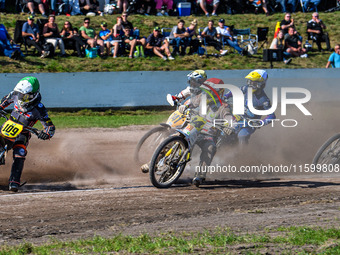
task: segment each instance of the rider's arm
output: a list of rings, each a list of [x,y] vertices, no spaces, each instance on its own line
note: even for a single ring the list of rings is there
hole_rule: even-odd
[[[44,128],[44,132],[49,135],[49,139],[52,138],[55,132],[55,127],[52,121],[49,117],[48,113],[46,109],[42,103],[39,103],[38,106],[38,110],[40,114],[40,118],[39,119]]]
[[[274,112],[268,115],[263,119],[262,120],[264,123],[264,125],[270,124],[273,121],[270,121],[276,119],[276,116]],[[269,100],[269,99],[263,103],[263,109],[265,110],[269,110],[267,109],[271,108],[271,104]]]
[[[11,93],[4,97],[2,99],[0,103],[0,107],[3,109],[7,108],[10,104],[12,104],[14,100],[13,100],[12,96],[13,92],[11,92]]]
[[[178,94],[175,96],[181,101],[182,101],[186,99],[186,98],[190,96],[190,86],[187,87],[187,88],[183,90]]]

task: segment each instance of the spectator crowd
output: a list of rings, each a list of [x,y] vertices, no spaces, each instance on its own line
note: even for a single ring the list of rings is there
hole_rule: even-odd
[[[261,11],[267,15],[277,12],[294,12],[299,11],[308,12],[316,12],[322,10],[327,10],[332,11],[340,9],[340,0],[331,1],[327,1],[320,4],[321,0],[229,0],[17,0],[13,1],[7,0],[0,0],[0,11],[7,11],[9,6],[13,9],[14,8],[18,11],[28,11],[33,16],[39,13],[45,18],[51,14],[55,15],[64,14],[68,16],[81,14],[91,16],[107,14],[120,14],[124,12],[148,15],[166,16],[171,15],[178,16],[178,4],[185,2],[190,3],[191,7],[191,14],[197,15],[202,14],[206,16],[216,16],[220,13],[232,14],[239,13],[258,13]]]
[[[20,29],[25,47],[33,47],[37,51],[41,58],[52,57],[59,50],[60,57],[67,57],[66,50],[72,50],[79,58],[99,56],[103,58],[125,56],[131,58],[149,55],[155,55],[164,60],[174,60],[177,55],[206,54],[206,46],[213,46],[219,56],[224,56],[231,50],[243,56],[249,55],[248,45],[240,45],[238,39],[234,35],[233,26],[226,25],[224,18],[218,19],[218,26],[214,25],[214,20],[210,19],[205,27],[198,29],[196,18],[187,27],[184,20],[179,20],[177,25],[169,31],[164,31],[157,25],[148,35],[140,36],[138,27],[134,26],[128,19],[129,14],[126,10],[116,19],[116,23],[110,26],[107,22],[101,22],[99,32],[92,27],[90,16],[103,15],[99,8],[99,3],[95,0],[79,0],[79,9],[82,13],[93,14],[85,16],[83,24],[80,28],[73,27],[70,21],[65,21],[61,29],[57,26],[55,13],[57,4],[63,3],[67,15],[71,15],[70,11],[75,1],[61,1],[55,0],[51,2],[50,10],[54,14],[48,15],[48,22],[41,27],[35,22],[35,11],[29,6],[37,4],[36,8],[40,11],[42,16],[47,17],[43,2],[39,0],[27,0],[27,6],[29,13],[27,20]],[[291,13],[287,12],[275,33],[275,37],[270,46],[272,50],[282,50],[284,64],[290,64],[293,57],[307,58],[312,45],[308,41],[316,44],[319,51],[324,51],[321,44],[325,42],[327,51],[332,51],[328,34],[324,31],[327,27],[320,18],[318,12],[312,13],[312,19],[306,23],[307,38],[303,38],[300,31],[296,31],[295,22]],[[19,47],[13,44],[12,38],[8,33],[5,27],[0,25],[0,53],[9,57],[16,59],[24,56]],[[334,51],[326,66],[338,67],[339,57],[339,51],[336,45]],[[218,1],[211,2],[213,9],[212,16],[216,16]],[[128,9],[125,0],[121,0],[122,10]],[[209,16],[209,13],[204,11],[207,3],[201,4],[204,15]],[[284,4],[281,9],[288,10]],[[168,2],[164,2],[169,7]],[[167,15],[167,11],[162,14]]]

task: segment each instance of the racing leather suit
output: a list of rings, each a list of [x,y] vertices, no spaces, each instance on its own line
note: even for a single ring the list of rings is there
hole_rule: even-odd
[[[263,89],[257,89],[253,94],[253,105],[255,109],[260,110],[266,110],[271,108],[271,104],[270,100],[266,94]],[[246,126],[242,128],[241,128],[238,133],[238,137],[240,144],[247,144],[250,137],[255,131],[257,129],[254,127]],[[245,100],[244,104],[245,108],[245,117],[249,119],[261,119],[261,117],[262,116],[251,113],[248,107],[248,85],[246,85],[241,87],[241,89],[244,95],[244,100]],[[269,124],[272,120],[276,118],[275,113],[273,113],[268,115],[263,119],[261,120],[265,123],[263,124],[265,125]],[[230,91],[225,94],[224,99],[227,100],[232,97],[232,95],[231,91]]]
[[[53,136],[55,131],[55,127],[52,122],[44,105],[40,102],[41,98],[40,93],[36,100],[26,109],[20,109],[17,96],[15,92],[11,92],[1,100],[0,105],[0,109],[4,109],[13,103],[14,103],[14,108],[11,114],[10,119],[20,123],[25,126],[33,127],[37,121],[41,122],[44,128],[44,132],[49,135],[49,139]],[[27,147],[32,134],[24,130],[16,139],[13,146],[13,161],[9,183],[14,182],[20,185],[20,179],[24,165],[24,163],[27,153]]]
[[[200,165],[200,171],[195,172],[195,176],[205,179],[207,173],[205,167],[210,165],[216,152],[216,141],[218,136],[215,129],[211,128],[208,130],[201,130],[200,134],[197,138],[195,143],[199,146],[201,150],[199,167]],[[213,122],[214,119],[227,119],[226,115],[231,115],[231,111],[227,105],[222,105],[216,100],[217,106],[213,101],[207,102],[207,115],[203,117],[210,122]],[[190,85],[188,87],[175,96],[179,98],[180,102],[184,100],[190,96],[190,99],[185,102],[185,104],[194,109],[200,107],[200,94],[194,94],[190,89]]]

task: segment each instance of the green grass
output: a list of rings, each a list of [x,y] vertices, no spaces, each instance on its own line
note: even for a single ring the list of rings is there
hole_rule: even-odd
[[[259,53],[251,57],[242,57],[235,53],[231,53],[226,56],[219,58],[211,58],[201,57],[196,55],[192,56],[176,57],[176,61],[164,61],[157,57],[147,58],[130,59],[126,57],[120,57],[116,59],[108,58],[103,60],[99,58],[93,59],[80,59],[74,56],[66,58],[42,59],[36,56],[29,55],[22,61],[11,60],[6,57],[0,57],[1,73],[68,72],[87,72],[130,71],[158,71],[202,69],[211,70],[238,69],[269,68],[270,64],[262,61],[262,49]],[[281,13],[277,13],[271,16],[249,14],[237,15],[229,15],[223,14],[214,19],[217,25],[218,18],[225,18],[227,25],[235,25],[235,28],[251,28],[252,33],[256,33],[256,28],[267,26],[270,28],[269,35],[269,43],[273,39],[274,29],[277,21],[281,21],[284,15]],[[139,28],[142,36],[148,36],[152,31],[153,27],[157,25],[161,27],[171,27],[177,24],[178,17],[164,17],[133,15],[128,18],[133,24]],[[330,53],[328,52],[321,53],[313,51],[308,59],[295,58],[290,65],[284,65],[284,63],[274,63],[275,68],[324,68]],[[340,29],[338,25],[340,21],[340,16],[338,11],[333,13],[321,13],[320,16],[328,27],[327,30],[330,36],[331,44],[333,48],[335,43],[339,43],[340,33]],[[311,19],[311,13],[297,13],[293,15],[298,32],[299,31],[304,38],[306,35],[306,22]],[[1,19],[4,24],[8,29],[12,36],[14,33],[15,23],[17,19],[25,20],[28,15],[14,14],[5,14]],[[56,21],[60,29],[65,20],[69,20],[74,26],[79,28],[82,25],[84,16],[58,16]],[[105,20],[111,27],[116,19],[117,15],[109,15],[102,17],[95,17],[91,18],[91,23],[98,33],[100,28],[100,23]],[[198,20],[198,27],[206,27],[208,18],[200,16],[196,17],[191,16],[189,17],[183,17],[187,25],[195,18]],[[208,51],[217,53],[210,46]]]
[[[89,110],[83,110],[76,112],[50,112],[50,117],[57,128],[90,128],[94,127],[109,128],[115,128],[123,126],[136,125],[151,125],[160,123],[166,121],[171,112],[172,111],[148,111],[144,110],[130,111],[125,111],[117,110],[119,111],[108,110],[104,112],[93,111]]]
[[[187,253],[198,254],[207,253],[211,254],[231,252],[235,247],[238,252],[244,252],[248,254],[256,254],[261,253],[269,248],[275,247],[273,253],[296,254],[297,250],[301,254],[339,254],[340,250],[340,230],[336,228],[328,228],[293,227],[268,231],[264,234],[237,234],[228,229],[216,229],[213,231],[206,231],[202,233],[167,233],[151,236],[148,234],[144,234],[137,236],[132,236],[119,234],[109,238],[97,236],[91,239],[84,239],[66,242],[63,242],[55,240],[45,244],[36,246],[30,243],[26,243],[13,247],[5,245],[0,248],[0,255],[19,254],[105,254],[114,252],[125,253],[135,253],[172,254]],[[270,237],[274,233],[276,237]]]

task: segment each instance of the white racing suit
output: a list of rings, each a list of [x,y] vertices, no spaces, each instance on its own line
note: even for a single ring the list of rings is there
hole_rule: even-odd
[[[200,170],[204,169],[204,167],[210,165],[216,152],[216,142],[220,132],[215,128],[213,127],[213,123],[214,119],[228,119],[231,115],[231,111],[227,104],[222,104],[217,100],[207,100],[207,113],[205,116],[201,116],[207,121],[211,123],[211,125],[204,125],[210,127],[206,129],[204,128],[201,130],[195,142],[199,146],[201,150],[199,166],[200,166]],[[190,86],[188,87],[176,95],[180,102],[184,100],[190,95],[190,99],[186,101],[184,105],[192,110],[191,119],[195,119],[194,117],[196,113],[199,114],[201,105],[201,93],[197,94],[191,93]],[[198,177],[204,180],[206,176],[206,171],[197,171],[195,173],[195,177]],[[192,121],[190,122],[197,128],[197,124]],[[199,125],[202,123],[198,123]]]

